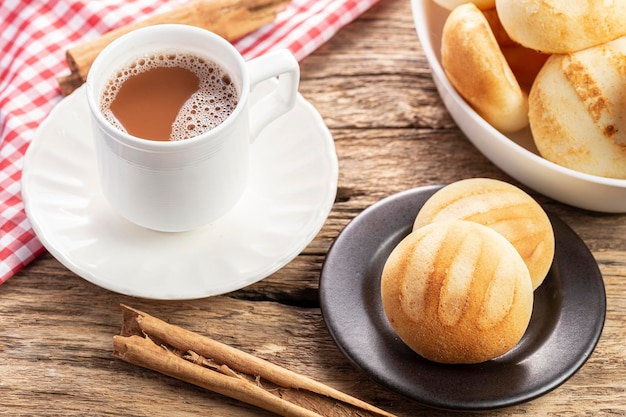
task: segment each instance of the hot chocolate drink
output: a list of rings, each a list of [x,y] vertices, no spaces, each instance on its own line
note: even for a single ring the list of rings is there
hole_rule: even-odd
[[[182,140],[197,136],[219,125],[232,113],[238,103],[238,91],[230,76],[221,66],[207,59],[184,53],[160,53],[138,59],[116,73],[115,77],[109,81],[101,97],[101,112],[117,128],[139,138],[161,141],[173,141]]]

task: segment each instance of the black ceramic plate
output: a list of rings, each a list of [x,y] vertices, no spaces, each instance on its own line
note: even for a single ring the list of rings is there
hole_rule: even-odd
[[[533,399],[552,390],[567,380],[584,364],[596,346],[604,324],[606,309],[605,289],[600,271],[590,251],[573,230],[557,217],[549,214],[554,229],[556,241],[555,260],[543,284],[536,290],[533,313],[527,332],[515,348],[499,358],[476,365],[443,365],[426,360],[415,353],[398,338],[389,324],[382,308],[379,285],[381,273],[386,259],[398,242],[410,232],[417,213],[426,200],[439,188],[434,186],[414,189],[391,196],[369,207],[347,225],[334,242],[325,260],[320,281],[320,302],[325,323],[339,348],[354,365],[383,386],[429,406],[457,410],[486,410],[509,406]]]

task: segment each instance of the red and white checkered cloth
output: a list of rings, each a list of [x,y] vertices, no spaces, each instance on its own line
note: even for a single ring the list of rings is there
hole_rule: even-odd
[[[68,47],[134,21],[140,16],[167,11],[189,0],[94,0],[1,0],[0,8],[0,285],[43,251],[42,245],[35,235],[25,214],[20,192],[20,183],[24,154],[39,125],[51,110],[62,98],[55,78],[69,72],[65,62],[65,52]],[[293,0],[274,22],[233,43],[248,60],[275,48],[289,48],[300,61],[334,35],[340,28],[349,23],[379,0]]]

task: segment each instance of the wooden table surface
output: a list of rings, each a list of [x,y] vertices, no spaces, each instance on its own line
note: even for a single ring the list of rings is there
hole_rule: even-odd
[[[46,252],[0,288],[0,414],[4,415],[217,416],[265,416],[269,413],[112,357],[112,336],[119,333],[121,320],[119,303],[125,303],[169,322],[206,335],[320,381],[400,416],[443,416],[451,413],[430,409],[376,384],[349,363],[334,343],[325,326],[318,303],[318,282],[325,255],[340,230],[365,208],[387,196],[413,187],[447,183],[469,177],[493,177],[520,185],[487,160],[467,140],[449,116],[436,91],[414,28],[409,0],[383,0],[302,62],[301,94],[318,109],[334,136],[340,167],[338,192],[335,204],[321,232],[298,257],[282,269],[258,283],[226,295],[190,301],[154,301],[123,296],[98,287],[73,274]],[[599,265],[607,289],[607,314],[600,342],[588,361],[573,377],[552,392],[530,402],[500,410],[485,412],[487,416],[545,415],[558,416],[626,415],[626,215],[598,214],[566,206],[530,191],[546,208],[566,221],[588,245]]]

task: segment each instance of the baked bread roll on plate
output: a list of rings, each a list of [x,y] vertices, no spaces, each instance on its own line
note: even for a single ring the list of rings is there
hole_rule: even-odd
[[[528,95],[523,91],[510,67],[501,51],[490,25],[483,13],[473,3],[467,3],[453,9],[446,20],[443,28],[441,50],[442,66],[451,83],[459,93],[474,109],[482,117],[494,127],[502,132],[514,132],[528,126]]]
[[[511,38],[526,47],[546,53],[565,53],[577,51],[613,40],[626,34],[626,0],[596,1],[539,0],[496,0],[496,8],[501,21]]]
[[[416,216],[413,229],[414,231],[428,224],[441,221],[464,220],[475,222],[493,229],[509,241],[521,256],[529,271],[533,289],[538,288],[545,278],[552,264],[555,250],[554,232],[548,216],[539,204],[529,195],[514,185],[499,180],[484,178],[472,178],[458,181],[445,186],[428,199]]]
[[[396,246],[385,263],[381,281],[382,302],[385,314],[396,333],[410,348],[425,358],[436,362],[453,364],[483,362],[497,357],[511,350],[521,339],[529,324],[533,306],[533,292],[527,268],[518,253],[506,239],[488,227],[469,221],[434,222],[411,233]]]
[[[552,55],[537,76],[529,96],[529,119],[534,141],[542,157],[559,165],[584,173],[618,179],[626,179],[626,36],[592,48],[568,54]]]

